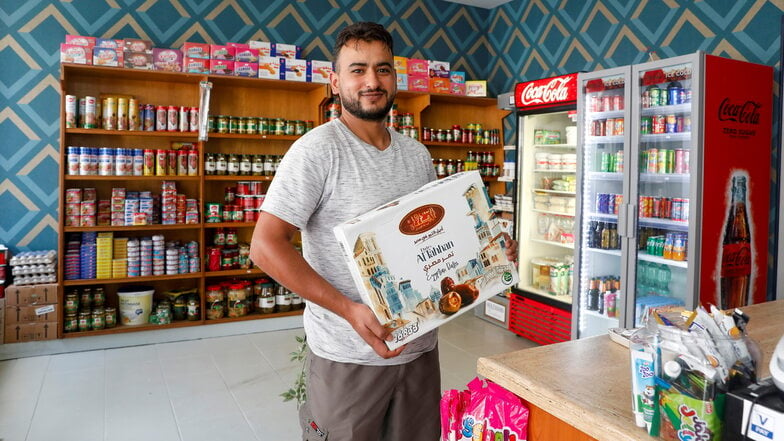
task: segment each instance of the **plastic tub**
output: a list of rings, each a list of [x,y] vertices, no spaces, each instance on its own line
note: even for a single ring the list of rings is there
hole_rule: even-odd
[[[133,286],[129,287],[123,287],[118,290],[120,323],[123,325],[140,325],[148,323],[151,311],[154,288],[147,286]]]

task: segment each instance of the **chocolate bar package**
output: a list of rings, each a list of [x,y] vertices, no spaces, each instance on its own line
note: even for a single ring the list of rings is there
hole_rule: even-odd
[[[514,264],[507,259],[505,252],[508,238],[490,207],[489,197],[478,171],[461,172],[432,182],[409,194],[335,227],[334,231],[364,302],[373,310],[380,323],[392,331],[393,340],[386,343],[392,350],[455,318],[516,283],[518,279]]]

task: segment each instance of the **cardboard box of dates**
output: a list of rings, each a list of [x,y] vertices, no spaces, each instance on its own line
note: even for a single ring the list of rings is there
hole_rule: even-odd
[[[369,305],[383,325],[392,330],[393,340],[387,343],[391,350],[418,337],[458,316],[517,282],[517,271],[505,254],[506,235],[491,209],[487,192],[477,171],[460,173],[432,182],[409,194],[335,227],[335,232],[364,301]]]

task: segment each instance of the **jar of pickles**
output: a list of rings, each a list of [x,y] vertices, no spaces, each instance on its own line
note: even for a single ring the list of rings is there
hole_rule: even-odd
[[[207,309],[206,314],[207,320],[214,320],[223,318],[225,315],[225,308],[223,302],[217,302],[213,303],[207,303]]]
[[[200,307],[200,303],[198,297],[193,296],[188,299],[187,304],[187,321],[196,321],[201,319]]]
[[[219,153],[215,155],[215,175],[226,175],[228,171],[228,162],[225,154]]]
[[[75,315],[78,313],[79,305],[79,294],[75,292],[71,292],[65,295],[65,301],[64,310],[66,315]]]
[[[92,309],[91,322],[93,330],[99,330],[105,328],[105,309],[101,306],[97,306]]]
[[[249,302],[246,300],[230,300],[228,303],[228,317],[233,318],[245,316],[249,313]]]
[[[93,295],[93,306],[97,306],[100,307],[104,306],[105,300],[105,295],[104,291],[102,287],[97,287]]]
[[[75,332],[79,330],[79,322],[77,314],[66,314],[64,317],[64,332],[68,333],[69,332]]]
[[[229,156],[227,162],[227,175],[238,175],[240,171],[240,163],[238,155],[231,153]]]
[[[250,245],[246,243],[242,243],[238,245],[238,263],[240,269],[249,269],[251,266],[251,262],[249,257],[250,251]]]
[[[211,153],[207,153],[205,156],[204,170],[206,175],[216,175],[216,161],[215,154]]]
[[[175,299],[173,307],[173,320],[178,321],[187,319],[187,300],[185,295],[180,295]]]
[[[86,310],[78,313],[78,331],[82,332],[91,330],[92,320],[92,314],[90,310]]]
[[[244,176],[250,176],[252,169],[251,163],[251,159],[249,155],[241,155],[239,162],[239,175]]]
[[[264,159],[263,155],[254,155],[253,160],[251,164],[251,174],[254,176],[262,176],[264,172]]]
[[[105,310],[105,327],[108,328],[114,328],[116,325],[116,308],[112,307],[106,307]]]
[[[229,303],[233,302],[245,300],[248,298],[248,293],[243,284],[239,283],[234,283],[229,286],[229,289],[227,295]]]

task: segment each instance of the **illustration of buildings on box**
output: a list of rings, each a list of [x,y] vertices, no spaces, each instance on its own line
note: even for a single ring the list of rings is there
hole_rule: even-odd
[[[443,277],[439,286],[414,287],[411,281],[391,273],[376,239],[376,232],[360,233],[354,245],[353,255],[360,272],[372,309],[383,325],[392,331],[410,323],[434,319],[443,319],[455,313],[461,308],[475,302],[483,288],[508,284],[504,278],[515,271],[505,254],[503,228],[490,210],[487,196],[483,188],[471,185],[463,194],[468,212],[464,215],[473,217],[473,228],[480,245],[474,256],[468,256],[468,261],[455,263],[453,272],[456,282],[449,276]],[[455,245],[450,240],[435,247],[434,253],[446,253]],[[428,264],[432,257],[423,251],[416,259],[417,265]]]

